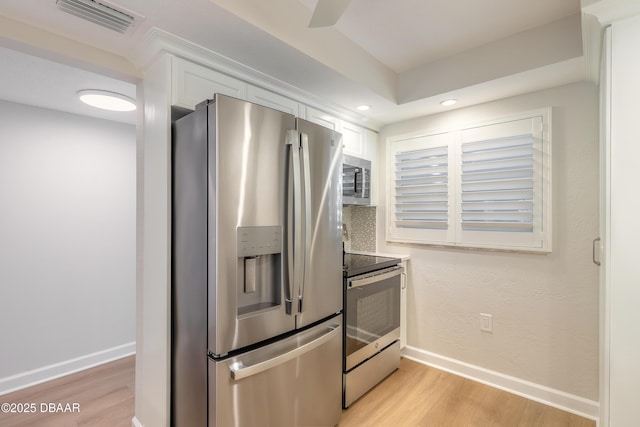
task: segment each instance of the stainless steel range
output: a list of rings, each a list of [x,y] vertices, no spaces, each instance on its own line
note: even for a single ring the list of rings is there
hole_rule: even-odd
[[[345,327],[343,335],[343,407],[346,408],[399,367],[400,359],[400,311],[401,275],[404,269],[398,265],[401,259],[366,255],[346,254],[344,262],[344,309]]]

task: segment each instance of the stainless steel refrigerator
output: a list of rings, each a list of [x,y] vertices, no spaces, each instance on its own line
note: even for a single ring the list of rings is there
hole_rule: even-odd
[[[342,295],[341,200],[342,136],[337,132],[281,112],[216,93],[213,99],[199,104],[193,112],[173,122],[172,183],[172,293],[171,418],[173,427],[242,427],[331,426],[337,424],[341,415],[342,371]]]

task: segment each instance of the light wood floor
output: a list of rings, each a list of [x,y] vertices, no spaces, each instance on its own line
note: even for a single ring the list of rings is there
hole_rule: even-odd
[[[595,427],[595,422],[569,413],[408,360],[403,358],[399,369],[343,412],[339,427],[409,427],[418,426],[439,427],[484,427],[493,426],[516,427],[560,426],[565,427]],[[58,403],[80,403],[80,414],[5,414],[0,412],[0,427],[81,427],[85,426],[106,427],[130,427],[134,411],[134,357],[129,357],[114,362],[0,397],[0,402],[29,403]]]
[[[87,426],[100,427],[130,427],[134,413],[134,355],[87,370],[57,379],[9,394],[0,397],[0,403],[36,403],[37,412],[28,414],[6,413],[0,412],[0,427],[83,427]],[[40,412],[42,402],[47,408],[49,403],[73,404],[79,403],[80,413],[44,413]]]
[[[399,369],[343,412],[339,427],[360,427],[395,426],[412,427],[416,426],[435,427],[479,427],[498,426],[503,427],[548,426],[595,427],[595,422],[482,384],[403,358]]]

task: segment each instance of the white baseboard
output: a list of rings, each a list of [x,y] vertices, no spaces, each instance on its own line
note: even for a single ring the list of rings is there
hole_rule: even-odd
[[[93,367],[128,356],[135,354],[136,344],[133,342],[87,355],[65,361],[0,379],[0,396],[6,394],[41,383]]]
[[[514,377],[463,362],[434,353],[429,352],[415,347],[407,346],[402,351],[402,355],[407,358],[459,376],[463,377],[542,403],[598,422],[599,412],[599,403],[594,401]]]

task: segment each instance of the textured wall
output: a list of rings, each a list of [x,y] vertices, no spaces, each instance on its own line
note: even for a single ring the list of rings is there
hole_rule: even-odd
[[[548,255],[440,248],[421,245],[390,244],[385,242],[386,197],[388,172],[381,169],[378,214],[378,251],[411,254],[412,274],[408,297],[408,345],[592,400],[598,400],[598,269],[592,262],[592,239],[598,235],[598,123],[596,87],[589,83],[577,83],[436,115],[419,118],[385,127],[380,134],[380,159],[386,159],[386,138],[419,131],[444,129],[498,118],[512,114],[549,106],[553,107],[553,252]],[[479,313],[493,314],[493,334],[480,331]]]

